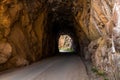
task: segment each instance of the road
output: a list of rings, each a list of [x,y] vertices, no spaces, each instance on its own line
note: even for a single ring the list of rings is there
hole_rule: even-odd
[[[29,66],[27,66],[23,68],[19,68],[15,70],[7,71],[3,73],[0,74],[0,80],[88,80],[88,75],[87,75],[85,67],[79,56],[71,55],[67,56],[58,56],[50,58],[45,59],[40,61],[40,62],[35,63]]]

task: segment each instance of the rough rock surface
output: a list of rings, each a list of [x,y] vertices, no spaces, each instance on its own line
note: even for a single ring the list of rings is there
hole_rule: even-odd
[[[119,39],[120,35],[118,34],[120,34],[119,29],[119,16],[120,4],[119,0],[110,0],[112,1],[106,0],[96,0],[98,1],[92,0],[91,10],[90,27],[92,26],[92,27],[96,28],[96,29],[100,36],[99,38],[92,41],[88,47],[89,54],[90,52],[92,56],[91,57],[93,63],[98,69],[103,71],[106,72],[109,77],[110,80],[118,80],[120,79],[120,75],[119,70],[120,70],[119,63],[120,56],[119,51]]]
[[[7,61],[11,56],[12,48],[10,44],[8,43],[3,42],[1,43],[0,44],[0,64],[6,63]]]
[[[18,66],[22,66],[27,64],[39,60],[41,56],[42,50],[41,51],[42,41],[43,35],[42,33],[43,29],[42,27],[46,24],[43,24],[46,13],[46,9],[44,9],[43,3],[37,0],[33,1],[24,0],[18,1],[20,0],[1,0],[0,3],[0,43],[1,41],[0,46],[0,68],[1,66],[0,70],[4,69],[2,67],[5,69]],[[32,16],[35,15],[37,16]],[[1,64],[4,63],[6,64]],[[38,57],[39,55],[40,57]]]
[[[68,49],[72,49],[72,44],[73,42],[70,36],[68,35],[61,35],[59,39],[59,47],[58,45],[59,49],[63,49],[67,50]]]

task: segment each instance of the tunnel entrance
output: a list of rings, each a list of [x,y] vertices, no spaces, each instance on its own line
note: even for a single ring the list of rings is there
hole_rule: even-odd
[[[69,35],[65,34],[64,35],[60,35],[58,42],[58,46],[59,52],[63,53],[68,52],[66,53],[70,52],[68,53],[74,52],[74,49],[73,44],[74,46],[73,40]]]
[[[62,38],[59,36],[68,35],[72,40],[71,48],[68,48],[68,50],[64,48],[65,49],[64,51],[67,52],[71,51],[75,53],[73,54],[78,54],[79,56],[84,57],[84,51],[83,53],[84,47],[84,42],[86,42],[87,41],[86,36],[82,29],[80,27],[78,23],[75,18],[74,14],[72,10],[73,5],[70,1],[69,5],[67,2],[67,4],[62,2],[54,2],[50,4],[49,5],[47,16],[46,18],[47,18],[46,24],[44,28],[45,29],[44,32],[45,30],[44,34],[45,33],[43,45],[45,45],[43,49],[43,53],[47,55],[49,55],[48,52],[51,52],[52,55],[55,55],[59,53],[64,52],[60,48],[59,42],[59,38]]]

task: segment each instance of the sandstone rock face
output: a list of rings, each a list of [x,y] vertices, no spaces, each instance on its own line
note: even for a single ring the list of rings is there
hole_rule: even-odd
[[[44,21],[46,14],[45,6],[43,6],[43,3],[37,0],[33,1],[29,1],[9,0],[1,0],[0,3],[0,53],[0,70],[1,70],[14,67],[27,65],[32,62],[36,61],[40,59],[40,57],[42,57],[41,53],[42,53],[41,47],[42,45],[42,41],[41,41],[43,37],[43,32],[42,32],[44,28],[43,28],[45,25]]]
[[[99,34],[98,39],[93,40],[88,47],[89,54],[90,52],[92,56],[91,57],[93,64],[99,69],[106,72],[108,75],[110,80],[114,80],[114,79],[118,80],[120,79],[119,70],[120,70],[119,63],[119,55],[120,57],[119,50],[119,36],[120,38],[119,33],[120,35],[119,30],[119,13],[120,7],[119,9],[120,4],[119,6],[119,1],[117,0],[111,0],[113,1],[105,0],[106,1],[100,0],[96,0],[98,1],[92,0],[91,3],[91,10],[90,23],[89,27],[93,27],[96,28],[94,32],[96,31]],[[93,30],[95,29],[90,29]],[[97,33],[93,34],[94,35]]]
[[[87,38],[83,38],[82,36],[83,40],[84,40],[88,38],[90,41],[90,42],[89,46],[84,48],[85,56],[86,59],[90,59],[91,58],[94,65],[95,66],[99,69],[106,72],[109,76],[109,78],[110,80],[114,80],[114,79],[118,80],[120,79],[119,70],[120,70],[119,63],[119,55],[120,57],[119,50],[119,44],[120,30],[119,25],[120,27],[119,21],[120,21],[119,17],[120,7],[120,1],[118,0],[84,0],[77,0],[72,4],[74,4],[74,8],[73,10],[75,18],[78,23],[80,27],[77,27],[77,30],[81,29],[86,34]],[[79,32],[77,32],[78,35],[82,34]],[[80,38],[79,40],[81,41]],[[86,51],[87,50],[89,51]]]

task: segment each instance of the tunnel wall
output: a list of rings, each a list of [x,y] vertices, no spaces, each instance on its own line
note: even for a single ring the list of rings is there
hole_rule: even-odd
[[[119,54],[119,50],[118,45],[119,47],[119,42],[118,40],[120,36],[120,34],[118,37],[119,32],[117,32],[119,29],[115,27],[118,27],[118,22],[117,24],[118,20],[118,19],[116,18],[120,16],[116,13],[120,12],[115,10],[115,8],[119,7],[120,6],[115,4],[119,4],[118,0],[111,0],[113,1],[105,0],[107,1],[100,0],[96,1],[92,0],[91,3],[92,3],[91,10],[91,14],[92,14],[90,18],[90,25],[89,27],[93,26],[97,31],[100,36],[99,38],[91,42],[89,46],[88,47],[89,51],[92,55],[92,61],[93,63],[99,70],[104,72],[107,73],[108,77],[109,80],[114,80],[114,79],[118,80],[120,79],[119,70],[120,69],[119,64],[119,60],[120,56]]]
[[[32,1],[26,0],[1,0],[0,3],[0,70],[4,70],[10,68],[27,65],[32,63],[33,62],[40,60],[45,54],[41,54],[45,51],[43,51],[43,46],[46,41],[45,42],[45,38],[44,40],[46,33],[45,35],[45,30],[44,26],[46,26],[47,21],[44,20],[46,20],[47,12],[46,13],[47,9],[45,5],[44,4],[46,3],[36,0],[30,0]]]
[[[85,33],[87,37],[90,41],[90,45],[89,43],[88,47],[84,47],[85,52],[87,60],[88,58],[92,59],[92,62],[93,64],[98,70],[99,71],[107,73],[108,79],[111,80],[115,80],[113,79],[119,80],[120,78],[119,68],[120,70],[119,64],[120,54],[119,56],[120,51],[119,44],[120,35],[119,28],[119,18],[120,4],[119,0],[94,0],[88,1],[90,0],[82,1],[84,0],[79,0],[79,1],[75,3],[76,8],[74,9],[74,13],[76,10],[76,14],[77,13],[75,17],[80,27],[77,29],[81,28]],[[83,6],[79,9],[78,10],[77,6],[81,6],[81,5]]]

